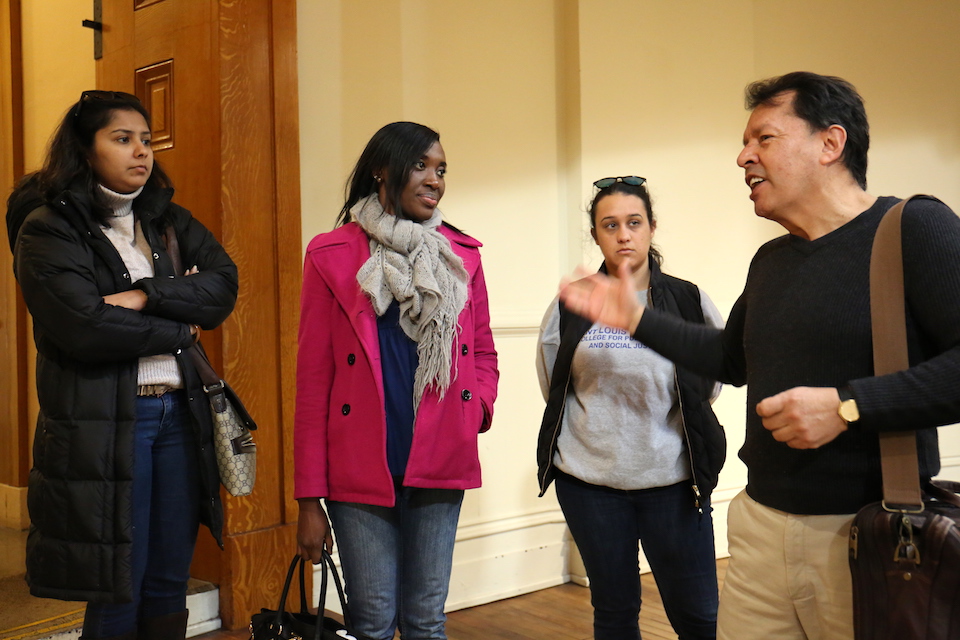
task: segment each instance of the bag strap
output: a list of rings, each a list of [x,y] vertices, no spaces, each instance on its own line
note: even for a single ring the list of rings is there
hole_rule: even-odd
[[[222,387],[222,379],[216,372],[202,348],[197,345],[193,345],[184,350],[193,363],[204,386],[208,391]],[[172,263],[175,276],[182,276],[184,272],[177,234],[172,223],[165,228],[163,237],[166,249]]]
[[[955,481],[943,480],[934,480],[927,486],[926,491],[928,496],[938,501],[950,504],[956,507],[960,508],[960,498],[957,494],[960,490],[960,483]]]
[[[349,628],[353,628],[352,620],[350,614],[344,591],[338,571],[330,554],[324,550],[323,553],[323,559],[329,566],[331,574],[339,599],[344,620],[344,625]]]
[[[339,599],[345,627],[352,628],[352,622],[339,574],[331,555],[325,549],[322,554],[321,590],[317,610],[317,619],[315,640],[321,640],[323,629],[323,622],[328,584],[328,571],[333,580]],[[306,614],[308,613],[305,585],[304,570],[304,560],[300,559],[300,572],[299,577],[300,585],[301,613]],[[285,587],[284,600],[293,568],[292,564],[288,578],[288,583]],[[294,562],[300,557],[296,555]]]
[[[914,195],[891,208],[883,217],[875,235],[870,261],[870,293],[874,366],[874,375],[880,376],[909,368],[906,327],[906,317],[901,233],[902,214],[907,202],[922,196]],[[923,506],[920,489],[916,431],[881,432],[880,443],[884,508],[890,511],[923,511]]]
[[[298,555],[295,555],[290,564],[284,584],[280,600],[276,609],[276,615],[273,623],[278,629],[282,627],[283,619],[283,615],[290,586],[293,578],[294,572],[299,562],[302,579],[303,561]]]

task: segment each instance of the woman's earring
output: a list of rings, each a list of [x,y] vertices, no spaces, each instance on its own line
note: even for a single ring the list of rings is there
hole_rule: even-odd
[[[379,176],[374,176],[376,182],[379,184],[382,182],[382,177],[378,175]]]

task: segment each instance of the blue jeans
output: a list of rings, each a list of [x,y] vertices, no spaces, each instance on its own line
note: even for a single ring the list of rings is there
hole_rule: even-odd
[[[402,486],[397,488],[396,503],[393,508],[353,503],[326,501],[341,559],[350,612],[355,630],[378,640],[391,640],[398,626],[403,640],[446,639],[444,607],[449,586],[455,537],[463,495],[463,490],[423,489]]]
[[[641,603],[638,555],[638,539],[652,569],[668,618],[681,640],[715,639],[718,593],[711,507],[707,504],[702,515],[696,510],[690,481],[685,481],[671,486],[632,491],[617,490],[589,484],[559,472],[556,481],[556,494],[572,535],[578,547],[590,581],[591,599],[594,610],[594,639],[599,640],[638,640],[640,636],[638,619]]]
[[[83,624],[83,638],[105,638],[136,631],[139,618],[152,618],[185,610],[187,582],[199,524],[199,491],[198,456],[185,391],[172,391],[158,397],[137,397],[134,441],[134,475],[132,487],[132,511],[133,535],[131,566],[134,599],[131,603],[113,604],[88,603]]]

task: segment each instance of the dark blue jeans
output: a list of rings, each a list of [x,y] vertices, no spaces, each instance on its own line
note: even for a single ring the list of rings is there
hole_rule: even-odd
[[[138,397],[134,444],[134,468],[132,516],[133,522],[133,540],[131,558],[134,599],[131,603],[113,604],[88,603],[83,624],[83,638],[107,638],[137,630],[138,618],[152,618],[185,610],[187,582],[199,524],[199,484],[197,451],[184,391],[172,391],[158,397]]]
[[[446,639],[444,607],[449,587],[456,530],[464,491],[460,490],[397,487],[395,507],[326,501],[341,559],[349,607],[355,630],[377,640],[391,640],[398,626],[404,640]]]
[[[640,636],[638,619],[641,603],[638,555],[640,542],[655,577],[668,618],[681,640],[715,639],[718,596],[713,529],[710,505],[705,505],[703,514],[697,513],[690,481],[670,486],[634,491],[617,490],[589,484],[559,472],[556,481],[556,493],[570,530],[582,557],[590,583],[591,599],[594,610],[594,639],[599,640],[639,640]]]

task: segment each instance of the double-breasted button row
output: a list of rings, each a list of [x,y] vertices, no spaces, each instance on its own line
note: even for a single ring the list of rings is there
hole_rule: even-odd
[[[464,401],[468,401],[472,399],[472,394],[470,390],[466,390],[466,389],[461,392],[461,396]]]
[[[461,348],[461,352],[464,356],[468,355],[469,351],[468,345],[464,344],[463,344]]]
[[[341,409],[342,415],[346,416],[350,414],[351,408],[350,404],[343,404]],[[350,353],[347,357],[347,361],[348,365],[354,365],[356,361],[356,357],[354,353]]]

